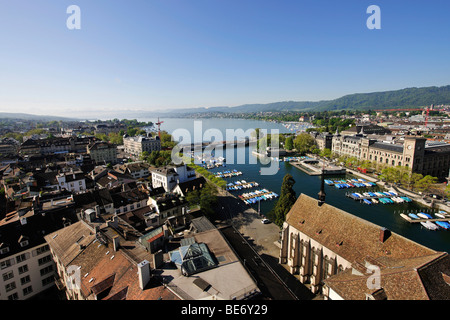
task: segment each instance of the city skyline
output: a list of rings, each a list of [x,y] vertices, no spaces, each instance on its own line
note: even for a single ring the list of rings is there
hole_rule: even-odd
[[[334,99],[348,94],[395,90],[404,88],[449,85],[447,75],[450,70],[447,60],[450,46],[446,40],[450,24],[446,16],[450,5],[442,0],[429,3],[422,1],[347,1],[343,4],[332,1],[317,1],[313,3],[262,1],[257,3],[237,1],[218,2],[192,0],[188,2],[174,1],[135,1],[132,6],[121,3],[78,1],[32,1],[0,3],[1,72],[0,76],[1,112],[18,112],[67,116],[99,114],[117,110],[142,110],[149,111],[201,107],[227,106],[282,101],[314,101]],[[381,10],[381,30],[369,30],[365,23],[370,16],[366,11],[370,5],[378,5]],[[67,10],[72,4],[80,7],[81,29],[71,30],[66,25],[71,15]]]

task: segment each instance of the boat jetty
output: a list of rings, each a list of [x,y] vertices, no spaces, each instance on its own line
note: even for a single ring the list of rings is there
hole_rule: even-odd
[[[352,188],[356,188],[373,187],[377,185],[373,182],[369,182],[363,179],[358,179],[338,180],[333,180],[325,179],[324,182],[328,185],[334,185],[336,188],[341,189]]]
[[[256,187],[257,187],[260,185],[256,182],[248,182],[244,180],[239,181],[239,180],[237,181],[228,183],[225,190],[230,191],[245,189],[250,189]]]
[[[442,210],[433,214],[423,212],[409,213],[400,213],[400,216],[407,221],[411,223],[420,223],[424,227],[429,230],[439,230],[443,229],[446,230],[450,230],[450,214]]]
[[[228,170],[214,173],[215,176],[221,178],[229,178],[239,176],[243,174],[242,172],[235,169],[231,170]]]
[[[362,203],[369,205],[381,203],[382,204],[406,203],[412,202],[412,199],[404,195],[398,193],[395,191],[392,190],[388,191],[384,191],[362,192],[364,193],[359,192],[355,192],[351,193],[351,192],[346,193],[346,196],[354,200],[360,201]]]
[[[244,194],[238,196],[240,199],[244,201],[244,203],[249,204],[254,204],[260,201],[272,200],[278,197],[278,194],[275,193],[266,189],[261,189],[263,190],[257,190],[253,192],[244,193]]]

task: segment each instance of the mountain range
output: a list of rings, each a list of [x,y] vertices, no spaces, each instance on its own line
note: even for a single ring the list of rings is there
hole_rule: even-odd
[[[378,110],[398,108],[419,108],[432,105],[450,105],[450,85],[438,87],[434,86],[430,87],[415,87],[398,90],[367,93],[358,93],[346,95],[336,99],[331,100],[313,101],[286,101],[262,104],[248,104],[231,107],[227,106],[204,108],[206,107],[179,109],[167,109],[163,111],[133,110],[110,110],[111,115],[102,114],[100,117],[121,118],[132,119],[153,118],[157,116],[168,117],[179,117],[197,114],[232,113],[283,112],[312,112],[329,111],[352,110]],[[60,120],[64,121],[77,120],[72,117],[64,117],[48,115],[36,115],[21,113],[12,113],[0,112],[0,119],[11,118],[26,120]],[[78,120],[87,119],[93,119],[97,117],[88,117],[82,114],[77,115]]]
[[[415,87],[398,90],[367,93],[357,93],[343,96],[334,100],[310,101],[288,101],[263,104],[248,104],[232,107],[188,108],[190,109],[174,109],[169,111],[161,112],[161,114],[179,114],[202,113],[211,113],[215,112],[226,113],[246,113],[261,112],[302,111],[308,112],[319,111],[358,110],[377,110],[397,108],[417,108],[432,105],[450,105],[450,85],[438,87],[434,86],[417,88]]]

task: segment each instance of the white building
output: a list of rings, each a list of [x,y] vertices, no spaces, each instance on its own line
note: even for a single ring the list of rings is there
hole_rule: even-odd
[[[195,170],[185,165],[180,165],[176,166],[169,166],[161,168],[158,168],[151,170],[152,180],[152,184],[153,188],[163,187],[168,192],[173,190],[178,184],[193,180],[196,178]]]
[[[65,189],[71,192],[73,192],[77,193],[86,190],[86,183],[84,174],[81,172],[73,172],[67,173],[61,173],[56,176],[56,177],[59,187],[60,190]]]

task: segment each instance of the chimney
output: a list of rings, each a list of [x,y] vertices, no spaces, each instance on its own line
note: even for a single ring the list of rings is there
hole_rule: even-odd
[[[139,283],[139,287],[143,290],[150,280],[150,265],[148,261],[147,260],[143,260],[142,262],[137,265],[138,269]]]
[[[382,228],[380,231],[380,239],[379,239],[381,243],[383,243],[388,239],[391,234],[390,230],[386,229],[387,228]]]
[[[154,268],[157,268],[161,266],[164,262],[163,256],[163,252],[164,251],[160,250],[159,251],[153,254],[152,256],[153,260],[153,264]]]
[[[115,236],[113,239],[113,245],[114,251],[118,251],[118,250],[120,246],[120,240],[119,236]]]
[[[118,228],[118,220],[117,216],[113,216],[111,220],[107,221],[107,226],[111,227]]]
[[[95,211],[91,209],[87,209],[85,212],[85,217],[87,221],[91,223],[95,221],[96,217],[96,213]]]

